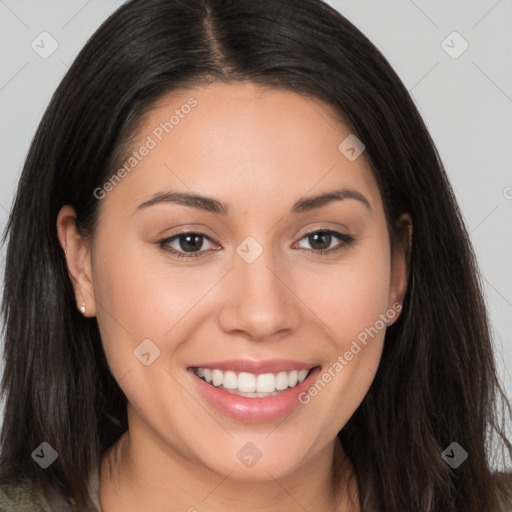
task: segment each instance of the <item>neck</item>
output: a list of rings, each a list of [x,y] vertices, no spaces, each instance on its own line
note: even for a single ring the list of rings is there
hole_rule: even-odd
[[[357,483],[352,465],[337,438],[309,460],[308,464],[283,477],[275,478],[269,473],[267,479],[258,481],[234,479],[228,475],[218,474],[197,461],[193,461],[164,446],[162,440],[150,437],[147,432],[136,434],[130,429],[107,452],[102,460],[100,474],[100,500],[103,512],[129,512],[143,510],[162,512],[170,509],[197,512],[207,509],[210,512],[223,512],[234,507],[248,512],[252,511],[285,512],[299,509],[356,512],[360,511]]]

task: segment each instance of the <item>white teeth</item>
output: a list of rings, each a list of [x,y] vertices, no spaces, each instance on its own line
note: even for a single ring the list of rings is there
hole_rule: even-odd
[[[215,386],[219,386],[222,384],[223,380],[223,372],[217,369],[213,369],[211,373],[212,377],[212,384]]]
[[[271,372],[266,374],[262,374],[257,376],[256,383],[256,392],[262,392],[269,393],[274,392],[276,388],[275,383],[275,376]]]
[[[241,372],[238,376],[238,383],[237,387],[239,391],[244,392],[256,392],[256,379],[255,375],[245,372]]]
[[[228,372],[224,372],[223,383],[222,381],[223,386],[227,389],[237,389],[238,382],[236,373],[232,371],[226,371]]]
[[[309,370],[304,369],[299,371],[298,372],[298,382],[300,383],[304,381],[307,376],[309,372]]]
[[[276,389],[279,390],[283,390],[287,389],[288,385],[288,373],[283,371],[284,372],[279,372],[276,377]]]
[[[277,374],[269,373],[256,375],[248,372],[241,372],[238,374],[233,371],[223,371],[218,369],[196,368],[195,371],[196,375],[216,387],[222,387],[242,396],[271,396],[277,394],[276,392],[285,390],[294,387],[305,380],[309,372],[307,369],[277,372]]]
[[[298,380],[298,371],[296,370],[294,370],[289,374],[288,379],[288,385],[289,387],[293,387],[297,384]]]

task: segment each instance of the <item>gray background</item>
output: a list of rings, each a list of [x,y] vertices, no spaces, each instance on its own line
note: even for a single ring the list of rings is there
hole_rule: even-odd
[[[482,272],[487,302],[495,335],[496,353],[500,377],[512,398],[512,339],[512,243],[511,238],[512,212],[512,167],[512,0],[394,0],[330,0],[330,4],[341,12],[368,36],[391,63],[411,93],[434,139],[451,180],[474,245]],[[3,231],[26,153],[37,126],[53,92],[76,55],[101,22],[124,1],[120,0],[0,0],[0,230]],[[32,43],[41,52],[50,50],[52,42],[48,36],[39,36],[47,31],[59,46],[49,57],[43,58],[31,47]],[[0,251],[1,270],[3,275],[5,248]],[[465,46],[464,40],[470,46],[458,56]],[[451,35],[455,30],[462,38]]]

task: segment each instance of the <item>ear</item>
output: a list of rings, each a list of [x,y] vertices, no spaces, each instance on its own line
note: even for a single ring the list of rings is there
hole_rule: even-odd
[[[61,209],[58,215],[56,224],[58,237],[66,258],[69,275],[74,288],[77,306],[78,310],[85,304],[85,311],[84,316],[90,317],[96,315],[96,308],[92,275],[91,254],[90,245],[89,241],[79,234],[76,225],[76,212],[71,206],[65,205]]]
[[[397,319],[400,313],[407,288],[407,284],[409,275],[409,267],[410,255],[412,247],[412,231],[413,229],[411,216],[407,213],[403,213],[397,222],[400,239],[393,251],[392,255],[390,285],[388,303],[388,308],[392,309],[397,313],[390,325]],[[397,312],[396,305],[400,304],[400,308]]]

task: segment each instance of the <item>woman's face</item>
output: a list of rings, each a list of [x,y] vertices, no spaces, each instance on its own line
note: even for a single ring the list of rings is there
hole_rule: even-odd
[[[379,189],[359,147],[324,104],[290,91],[262,89],[252,83],[214,84],[202,89],[182,90],[163,101],[145,117],[126,167],[94,194],[101,198],[98,228],[93,240],[78,258],[77,289],[87,308],[86,315],[96,315],[110,369],[128,399],[130,434],[142,457],[161,457],[236,478],[256,480],[282,476],[312,464],[333,447],[336,435],[361,403],[376,373],[384,341],[384,314],[396,320],[405,288],[405,266],[399,253],[393,259]],[[262,396],[239,396],[238,387],[250,395],[258,388]],[[205,197],[181,201],[179,194]],[[329,193],[339,196],[311,199]],[[211,371],[213,383],[204,382]]]

